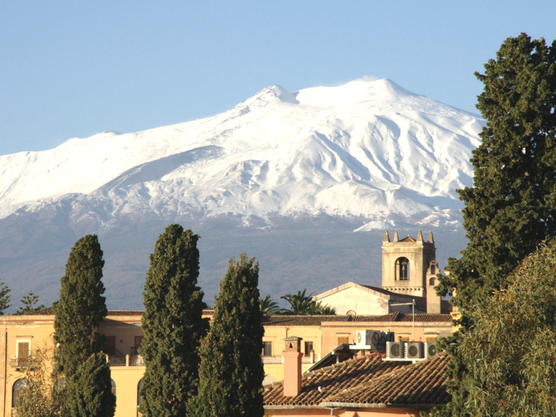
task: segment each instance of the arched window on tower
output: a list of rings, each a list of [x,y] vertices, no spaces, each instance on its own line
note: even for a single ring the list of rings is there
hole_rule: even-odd
[[[396,276],[396,280],[409,280],[410,275],[409,270],[409,261],[406,257],[401,257],[396,260],[395,268]]]

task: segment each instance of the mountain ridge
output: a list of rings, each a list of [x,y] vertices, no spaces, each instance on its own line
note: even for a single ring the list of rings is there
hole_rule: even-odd
[[[267,211],[287,215],[297,212],[369,217],[371,221],[383,221],[390,215],[413,215],[437,207],[430,202],[443,197],[446,208],[459,208],[454,190],[470,184],[472,172],[469,159],[471,149],[478,144],[477,135],[481,120],[421,96],[413,95],[389,80],[352,82],[340,87],[313,87],[293,94],[278,86],[268,87],[229,111],[213,117],[129,134],[104,132],[82,140],[72,139],[52,150],[25,154],[25,160],[10,168],[10,155],[0,160],[5,168],[0,176],[0,219],[25,206],[31,209],[34,200],[53,199],[72,193],[115,197],[125,191],[130,199],[137,194],[132,186],[140,183],[152,202],[162,193],[161,183],[173,190],[181,187],[198,188],[195,193],[183,197],[196,202],[194,209],[217,215],[232,213],[266,217]],[[315,97],[324,97],[329,96],[341,101],[341,96],[350,98],[347,102],[331,109],[324,99],[314,110]],[[350,205],[333,203],[344,199],[348,195],[352,196]],[[365,203],[366,198],[373,202],[372,207]],[[129,183],[131,172],[136,183]],[[203,193],[201,189],[210,189],[211,193]],[[391,109],[392,103],[402,108]],[[415,106],[408,109],[408,101]]]
[[[478,133],[484,123],[479,117],[410,92],[387,79],[361,79],[337,87],[312,87],[292,93],[277,85],[266,88],[227,111],[208,118],[131,133],[103,132],[84,139],[73,138],[50,150],[0,156],[0,230],[6,231],[0,238],[0,274],[18,296],[32,282],[37,293],[45,290],[47,302],[52,301],[71,245],[85,233],[99,234],[108,270],[105,276],[110,306],[140,308],[141,286],[154,240],[168,223],[178,222],[202,235],[202,283],[209,297],[215,294],[228,259],[248,249],[261,261],[261,288],[267,292],[280,291],[298,284],[317,292],[343,283],[343,278],[380,286],[378,267],[369,262],[380,262],[380,241],[373,241],[386,229],[406,230],[409,235],[417,229],[434,230],[438,243],[445,234],[452,241],[439,251],[441,260],[458,254],[441,251],[463,246],[461,203],[455,190],[472,184],[471,151],[480,143]],[[264,270],[265,261],[273,270]],[[355,279],[350,273],[366,276]],[[335,244],[324,244],[330,238]],[[303,273],[301,278],[291,272]]]

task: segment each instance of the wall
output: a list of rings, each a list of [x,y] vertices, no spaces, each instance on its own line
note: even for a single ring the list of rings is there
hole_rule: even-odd
[[[389,313],[389,297],[375,293],[373,290],[354,283],[347,283],[326,292],[315,297],[315,301],[321,301],[323,305],[327,305],[335,307],[337,315],[346,315],[348,311],[352,311],[357,315],[385,315]]]
[[[313,346],[314,354],[302,357],[302,371],[304,372],[310,368],[312,364],[321,359],[321,335],[320,326],[265,326],[265,333],[263,337],[263,341],[272,342],[272,357],[263,356],[263,362],[265,373],[265,377],[271,376],[275,379],[267,378],[265,382],[279,381],[283,380],[284,375],[282,353],[284,349],[284,338],[291,336],[295,336],[302,337],[302,352],[304,352],[305,342],[312,342]]]

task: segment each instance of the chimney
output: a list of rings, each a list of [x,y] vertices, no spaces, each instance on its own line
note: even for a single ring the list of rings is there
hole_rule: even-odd
[[[285,337],[285,349],[283,353],[284,363],[284,372],[283,395],[293,397],[300,394],[302,386],[302,378],[301,365],[302,355],[300,347],[302,338],[295,336]]]

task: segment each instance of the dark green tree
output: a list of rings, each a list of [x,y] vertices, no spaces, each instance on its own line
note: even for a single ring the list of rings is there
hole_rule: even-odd
[[[46,307],[42,304],[39,305],[39,296],[34,294],[33,292],[29,292],[28,295],[24,296],[20,301],[24,305],[18,309],[15,315],[21,315],[30,314],[37,311],[44,309]]]
[[[242,254],[238,261],[230,260],[228,271],[221,281],[219,295],[216,300],[214,317],[210,331],[201,344],[201,356],[199,392],[197,399],[198,417],[262,417],[264,413],[262,391],[264,372],[261,358],[263,329],[259,300],[258,279],[258,263],[254,263],[254,258],[249,260],[246,254]]]
[[[463,212],[464,224],[469,242],[459,260],[451,258],[448,264],[449,276],[442,278],[440,290],[444,293],[456,289],[455,303],[464,309],[484,302],[494,290],[503,287],[505,278],[525,256],[533,252],[539,243],[556,233],[556,41],[548,47],[543,39],[533,40],[524,33],[516,38],[508,38],[497,53],[497,59],[485,63],[485,74],[475,74],[484,85],[484,91],[478,98],[478,108],[487,122],[481,133],[482,143],[473,153],[472,163],[474,167],[473,186],[458,191],[465,206]]]
[[[453,302],[459,307],[462,314],[460,331],[443,343],[452,357],[448,372],[453,381],[450,390],[453,399],[445,410],[445,415],[470,415],[467,408],[478,377],[472,370],[473,361],[460,346],[460,340],[474,324],[473,310],[487,304],[495,291],[504,290],[507,285],[507,277],[528,254],[532,253],[541,242],[556,233],[556,41],[549,47],[543,39],[533,40],[524,33],[515,38],[507,38],[497,53],[497,58],[485,64],[485,74],[475,74],[484,85],[484,91],[478,98],[478,108],[487,122],[481,133],[482,143],[473,153],[472,163],[474,167],[473,186],[458,191],[465,206],[463,213],[468,243],[459,260],[450,258],[447,268],[449,275],[440,278],[439,295],[455,291]]]
[[[110,367],[106,359],[106,355],[101,352],[93,354],[78,368],[67,388],[66,402],[64,406],[63,414],[69,417],[110,417],[114,416],[116,399],[111,390],[111,380]]]
[[[176,224],[172,224],[160,235],[150,256],[150,268],[147,275],[143,296],[145,311],[142,317],[142,326],[144,337],[139,352],[143,357],[146,367],[141,393],[142,397],[141,412],[147,416],[165,417],[194,415],[191,410],[191,401],[197,394],[200,339],[207,333],[208,321],[202,318],[202,312],[206,305],[203,301],[203,293],[197,285],[199,270],[199,252],[197,248],[198,236]]]
[[[2,281],[0,281],[0,315],[4,315],[5,310],[6,310],[11,306],[10,301],[11,303],[11,298],[9,294],[11,291],[6,284]]]
[[[96,331],[99,324],[107,314],[104,293],[105,289],[101,279],[104,263],[102,251],[96,235],[87,235],[76,242],[71,251],[66,266],[66,272],[61,281],[60,300],[53,305],[55,317],[54,325],[55,329],[54,340],[59,346],[55,351],[56,372],[62,372],[68,379],[74,375],[78,367],[88,359],[92,353],[100,351],[100,338]]]

